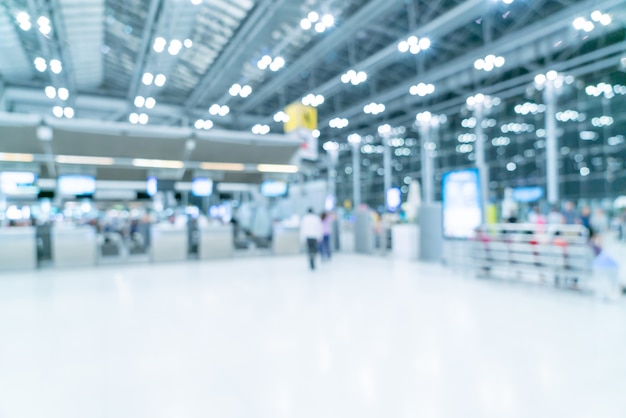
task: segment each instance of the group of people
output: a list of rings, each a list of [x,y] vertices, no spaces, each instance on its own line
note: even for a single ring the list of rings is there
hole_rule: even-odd
[[[568,225],[584,225],[588,230],[600,233],[605,231],[609,226],[608,218],[602,209],[598,209],[592,214],[590,207],[584,207],[578,212],[573,202],[566,202],[562,211],[557,206],[553,206],[547,216],[542,213],[538,206],[534,206],[528,215],[528,222],[533,224]]]
[[[330,238],[332,230],[332,216],[326,212],[322,213],[321,217],[314,213],[313,209],[309,208],[307,214],[301,219],[300,230],[300,238],[302,243],[306,245],[307,255],[311,271],[315,269],[315,263],[318,250],[321,256],[321,261],[330,260],[331,256],[331,243]]]

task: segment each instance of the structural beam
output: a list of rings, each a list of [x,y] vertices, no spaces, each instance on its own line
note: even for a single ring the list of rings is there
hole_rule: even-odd
[[[276,77],[262,88],[252,94],[243,106],[242,111],[250,111],[265,102],[303,72],[309,70],[331,51],[335,50],[340,46],[352,38],[357,31],[376,21],[383,15],[401,6],[402,0],[372,0],[367,4],[360,8],[357,12],[338,27],[334,29],[332,33],[316,44],[298,59],[281,71],[280,77]]]
[[[161,8],[164,0],[151,0],[141,42],[141,46],[139,52],[139,56],[136,63],[128,90],[127,98],[132,101],[137,94],[139,87],[139,83],[145,67],[145,62],[151,48],[151,42],[154,27],[158,19],[159,11]]]
[[[565,35],[558,31],[570,27],[572,20],[584,11],[594,7],[608,9],[619,5],[623,0],[613,0],[595,1],[589,0],[555,14],[541,21],[500,38],[491,44],[469,52],[442,67],[438,67],[367,99],[338,113],[341,117],[347,117],[362,115],[362,107],[373,100],[386,105],[388,113],[407,108],[416,104],[425,98],[408,96],[409,87],[418,82],[423,82],[436,84],[437,89],[433,95],[428,96],[428,101],[452,91],[458,91],[461,87],[487,79],[493,75],[486,72],[477,73],[473,66],[474,60],[489,53],[507,56],[507,67],[519,66],[533,61],[546,54],[559,49],[554,46],[557,40],[562,40]],[[589,34],[589,36],[601,36],[601,31],[597,30]],[[329,119],[320,121],[320,125],[327,124]],[[565,48],[565,42],[562,42],[560,48]],[[358,120],[364,120],[365,115]]]
[[[220,54],[209,70],[203,77],[197,85],[185,104],[185,108],[192,108],[199,104],[206,96],[215,90],[216,86],[223,84],[224,79],[232,75],[229,69],[236,68],[241,61],[243,56],[247,51],[245,47],[255,40],[261,30],[265,28],[270,20],[274,17],[285,0],[261,0],[255,7]]]

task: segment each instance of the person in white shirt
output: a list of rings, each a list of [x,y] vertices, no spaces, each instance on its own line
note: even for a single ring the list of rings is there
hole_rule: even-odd
[[[309,259],[311,271],[315,269],[315,259],[319,243],[322,239],[323,235],[323,226],[320,217],[313,213],[313,209],[309,209],[307,214],[302,218],[300,226],[300,238],[302,243],[306,243],[307,253]]]

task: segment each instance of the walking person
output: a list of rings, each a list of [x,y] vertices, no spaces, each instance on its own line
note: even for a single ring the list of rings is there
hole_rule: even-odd
[[[313,209],[310,208],[307,214],[302,218],[300,228],[300,238],[303,243],[305,242],[311,270],[315,270],[315,260],[319,243],[322,241],[323,235],[323,228],[321,218],[314,213]]]
[[[321,259],[323,260],[325,259],[329,261],[331,258],[331,242],[330,238],[332,230],[332,224],[333,220],[331,216],[326,212],[324,212],[321,217],[323,234],[322,241],[320,247]]]

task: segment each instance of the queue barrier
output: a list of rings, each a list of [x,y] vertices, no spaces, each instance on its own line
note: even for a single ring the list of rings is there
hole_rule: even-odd
[[[520,279],[535,279],[542,283],[552,283],[557,286],[581,289],[588,288],[588,280],[593,276],[593,267],[594,252],[589,242],[589,231],[581,225],[545,225],[523,224],[496,224],[483,226],[477,229],[476,238],[470,242],[471,248],[470,252],[477,275],[487,277],[498,277]]]

